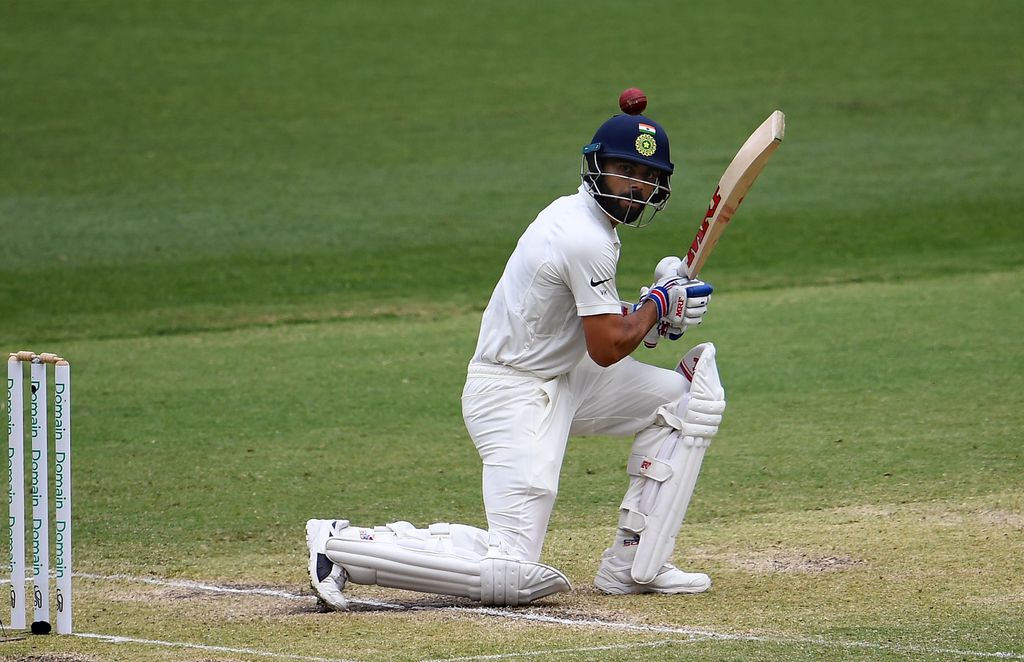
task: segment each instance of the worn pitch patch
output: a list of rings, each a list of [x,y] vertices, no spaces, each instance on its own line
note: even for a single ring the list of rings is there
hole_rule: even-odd
[[[772,548],[744,554],[731,554],[721,557],[722,561],[736,568],[755,573],[812,573],[844,570],[866,565],[867,561],[846,555],[822,555],[818,553],[780,548]]]
[[[38,653],[25,656],[19,656],[15,657],[7,656],[0,656],[0,662],[99,662],[102,658],[94,656],[88,656],[80,654],[56,653]]]
[[[97,581],[91,590],[98,592],[102,598],[113,603],[143,603],[149,605],[164,604],[173,609],[201,609],[205,618],[217,621],[246,621],[255,618],[284,618],[299,614],[316,611],[313,595],[303,596],[293,595],[278,589],[256,586],[218,586],[186,581],[133,581],[129,578],[107,577],[84,575],[88,578],[99,580],[107,579],[116,580],[111,582]],[[297,598],[282,605],[282,597]]]

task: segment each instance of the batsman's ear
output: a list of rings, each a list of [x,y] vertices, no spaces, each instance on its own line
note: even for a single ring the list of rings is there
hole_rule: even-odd
[[[659,204],[664,203],[668,198],[671,192],[671,189],[669,185],[669,178],[667,175],[663,175],[659,180],[658,187],[651,199],[651,203]]]

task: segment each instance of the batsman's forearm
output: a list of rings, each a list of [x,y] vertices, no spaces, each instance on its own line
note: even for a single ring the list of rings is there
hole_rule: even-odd
[[[601,315],[583,318],[584,329],[588,352],[593,360],[602,367],[607,367],[630,355],[639,345],[649,330],[657,322],[658,316],[657,307],[653,301],[647,301],[636,310],[624,315]]]
[[[628,349],[624,356],[633,352],[639,345],[648,332],[659,321],[658,308],[654,301],[646,300],[641,306],[631,313],[623,317],[628,329],[629,339],[625,344]]]

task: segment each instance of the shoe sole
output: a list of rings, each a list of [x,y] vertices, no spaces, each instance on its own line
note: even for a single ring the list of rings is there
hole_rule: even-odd
[[[310,586],[317,600],[318,605],[323,609],[330,611],[335,611],[340,608],[333,605],[323,597],[319,587],[321,583],[319,579],[318,566],[321,557],[327,558],[321,553],[314,551],[314,542],[321,525],[320,523],[327,520],[309,520],[306,525],[306,539],[309,556],[307,569],[310,580]]]
[[[306,541],[309,552],[308,565],[307,569],[310,580],[310,585],[316,593],[317,576],[316,572],[317,566],[317,559],[319,553],[313,551],[313,545],[316,531],[319,525],[313,523],[317,520],[310,520],[306,525]]]

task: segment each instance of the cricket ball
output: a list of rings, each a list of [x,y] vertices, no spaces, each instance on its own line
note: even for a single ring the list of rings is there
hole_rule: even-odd
[[[647,105],[647,98],[645,93],[641,90],[637,88],[629,88],[622,92],[619,98],[619,107],[624,113],[632,115],[639,115],[644,111]]]

